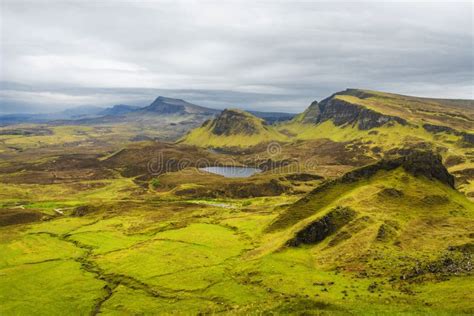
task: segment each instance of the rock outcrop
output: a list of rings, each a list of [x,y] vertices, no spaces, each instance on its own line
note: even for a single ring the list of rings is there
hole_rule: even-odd
[[[302,121],[304,123],[311,123],[318,124],[330,120],[337,126],[346,125],[346,124],[356,126],[361,130],[367,130],[387,124],[396,122],[402,125],[406,125],[407,121],[399,117],[387,115],[378,112],[358,104],[354,104],[337,98],[337,93],[319,103],[315,101],[310,106],[303,114]]]
[[[430,151],[424,151],[412,150],[407,151],[405,155],[383,159],[375,163],[353,170],[334,180],[323,183],[305,196],[290,206],[286,211],[282,213],[268,226],[267,231],[274,231],[289,227],[306,218],[316,213],[327,205],[337,200],[342,192],[348,188],[350,191],[351,184],[368,179],[375,175],[380,171],[390,171],[399,168],[404,168],[406,172],[410,173],[416,176],[422,176],[431,179],[435,179],[454,189],[454,176],[450,174],[442,163],[441,156]],[[391,192],[396,196],[397,192]]]
[[[226,109],[215,119],[211,122],[205,123],[210,126],[211,133],[218,135],[223,135],[227,136],[234,135],[250,135],[259,134],[262,129],[263,129],[265,124],[264,121],[250,114],[243,111],[231,109]]]
[[[324,216],[314,221],[301,230],[297,232],[294,238],[290,239],[287,243],[288,246],[295,247],[301,244],[315,244],[321,242],[327,237],[333,234],[343,226],[353,220],[357,213],[349,207],[336,207]]]
[[[465,133],[462,133],[462,140],[466,143],[470,145],[474,145],[474,134],[467,133],[463,132]]]
[[[408,172],[412,173],[416,176],[421,175],[431,179],[436,179],[454,188],[454,176],[449,173],[444,165],[443,165],[441,156],[430,151],[426,151],[410,150],[405,155],[395,158],[383,159],[377,163],[360,168],[347,173],[337,180],[334,181],[349,182],[356,181],[360,179],[369,177],[381,170],[385,170],[387,171],[402,167]]]
[[[452,134],[457,136],[461,136],[462,142],[463,142],[469,145],[474,145],[474,134],[472,134],[465,132],[461,132],[457,130],[450,127],[440,125],[428,124],[424,124],[423,127],[425,130],[434,134],[441,133],[445,133]]]
[[[453,134],[457,135],[460,134],[459,132],[452,128],[445,126],[430,124],[423,124],[423,128],[427,131],[433,133],[446,133]]]

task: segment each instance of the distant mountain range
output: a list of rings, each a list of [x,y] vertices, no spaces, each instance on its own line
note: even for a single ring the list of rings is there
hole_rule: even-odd
[[[185,100],[158,96],[150,105],[143,107],[121,104],[104,109],[99,107],[78,107],[55,113],[39,114],[9,114],[0,116],[0,126],[24,123],[45,123],[54,121],[57,124],[67,120],[67,123],[75,123],[73,122],[84,124],[95,124],[103,122],[108,122],[134,120],[144,117],[148,119],[153,116],[194,116],[206,118],[219,114],[222,110],[209,108],[190,103]],[[273,123],[279,121],[284,121],[292,119],[295,115],[291,113],[248,111],[252,114],[263,119],[269,123]]]
[[[119,105],[115,105],[100,112],[99,111],[100,116],[114,116],[123,115],[137,110],[141,107],[128,105],[120,104]]]
[[[31,114],[24,113],[18,114],[10,114],[0,115],[0,126],[16,124],[23,123],[43,123],[51,121],[60,120],[80,120],[80,119],[96,117],[104,115],[102,112],[107,111],[100,107],[88,106],[81,106],[53,113]]]

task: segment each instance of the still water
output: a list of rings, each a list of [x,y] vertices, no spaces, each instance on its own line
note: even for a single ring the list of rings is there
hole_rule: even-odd
[[[224,177],[233,178],[242,178],[249,177],[257,173],[261,173],[261,170],[257,168],[247,167],[237,167],[231,166],[229,167],[211,167],[199,168],[199,170],[224,176]]]

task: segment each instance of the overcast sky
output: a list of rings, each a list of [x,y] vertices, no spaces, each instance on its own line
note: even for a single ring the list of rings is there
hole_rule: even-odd
[[[0,93],[0,112],[46,112],[82,105],[108,106],[119,103],[146,105],[158,95],[182,98],[198,104],[217,108],[234,107],[272,111],[301,112],[310,102],[347,88],[363,88],[423,96],[473,99],[474,80],[473,61],[473,2],[387,2],[254,1],[201,1],[101,0],[97,1],[45,0],[1,0]]]

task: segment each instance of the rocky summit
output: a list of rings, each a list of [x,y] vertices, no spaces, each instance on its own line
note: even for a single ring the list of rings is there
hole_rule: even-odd
[[[215,135],[223,135],[227,136],[234,135],[251,135],[260,133],[265,127],[264,121],[253,116],[249,113],[242,111],[234,109],[226,109],[216,118],[212,121],[205,124],[209,124],[209,130]]]
[[[181,99],[177,99],[159,96],[148,106],[141,109],[145,112],[150,112],[162,114],[176,114],[180,115],[187,114],[191,114],[212,115],[220,111],[208,108],[207,108],[190,103],[185,101]]]

